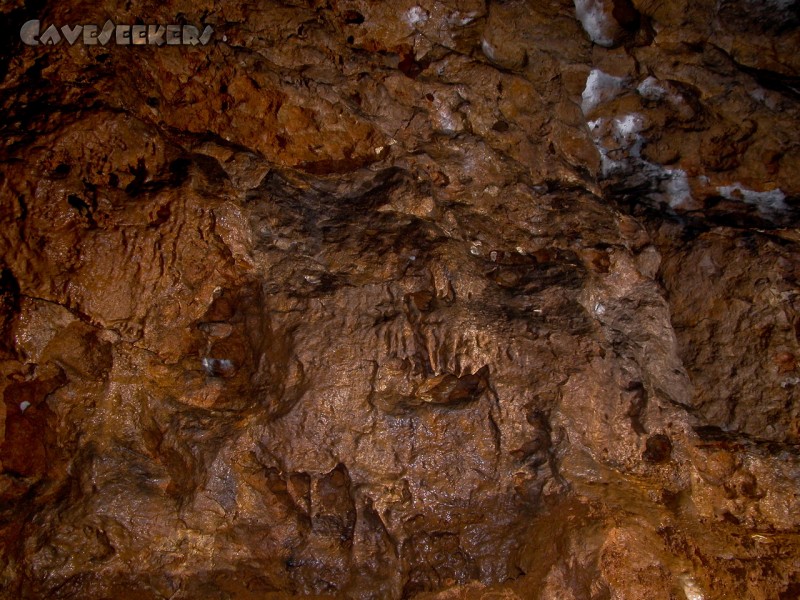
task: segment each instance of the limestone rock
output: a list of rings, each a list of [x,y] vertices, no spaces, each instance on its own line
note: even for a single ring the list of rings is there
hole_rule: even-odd
[[[0,598],[592,598],[794,598],[800,595],[800,231],[800,118],[797,2],[619,0],[370,2],[365,0],[246,3],[172,0],[9,3],[0,7],[5,33],[0,50],[0,438]],[[116,23],[175,23],[214,28],[207,45],[23,45],[18,35],[22,23],[103,25],[109,17]]]

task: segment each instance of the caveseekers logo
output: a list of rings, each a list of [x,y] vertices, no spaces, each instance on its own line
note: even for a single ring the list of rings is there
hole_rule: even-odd
[[[166,25],[115,25],[110,19],[101,27],[92,24],[57,27],[51,24],[42,33],[40,20],[29,20],[20,28],[20,37],[23,43],[30,46],[46,45],[50,46],[59,45],[64,39],[69,45],[73,45],[80,39],[84,45],[105,45],[112,40],[118,45],[206,45],[210,40],[214,30],[211,26],[206,26],[201,33],[199,29],[191,25],[170,24]]]

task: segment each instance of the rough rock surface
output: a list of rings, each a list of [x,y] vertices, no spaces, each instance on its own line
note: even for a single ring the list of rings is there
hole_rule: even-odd
[[[352,1],[243,2],[180,1],[16,2],[1,5],[0,267],[0,595],[4,598],[274,598],[308,595],[360,598],[789,599],[800,597],[800,107],[800,4],[794,0]],[[18,27],[32,17],[46,24],[183,22],[215,28],[211,43],[197,47],[23,46]]]

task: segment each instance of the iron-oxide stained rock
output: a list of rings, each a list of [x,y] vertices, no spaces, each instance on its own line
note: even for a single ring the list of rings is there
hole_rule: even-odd
[[[798,15],[793,2],[455,1],[251,3],[141,0],[127,3],[11,2],[0,7],[4,36],[0,50],[0,458],[0,598],[592,598],[793,598],[800,594],[800,369]],[[31,18],[43,25],[174,23],[214,29],[209,43],[193,45],[24,45],[18,31]]]

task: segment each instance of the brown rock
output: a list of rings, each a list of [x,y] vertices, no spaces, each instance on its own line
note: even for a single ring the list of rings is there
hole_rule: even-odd
[[[254,3],[145,1],[127,3],[5,3],[0,67],[0,441],[0,598],[647,598],[795,598],[800,592],[799,397],[800,277],[797,13],[788,3],[565,0],[551,3],[451,1]],[[215,29],[207,45],[23,45],[17,36],[22,23],[36,17],[44,24],[185,23]]]

